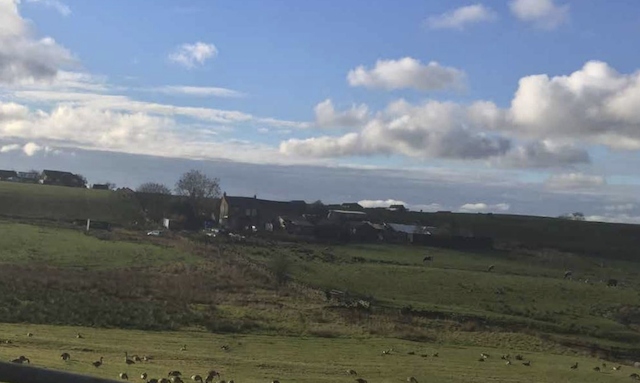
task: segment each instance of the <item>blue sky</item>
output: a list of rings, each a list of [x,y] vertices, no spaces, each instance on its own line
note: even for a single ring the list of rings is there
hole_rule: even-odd
[[[87,175],[96,182],[108,180],[134,187],[152,176],[171,185],[181,170],[196,166],[213,175],[235,174],[222,179],[224,189],[237,193],[257,193],[280,199],[362,200],[373,206],[400,200],[415,208],[556,215],[557,209],[582,210],[594,220],[640,222],[639,184],[640,114],[640,55],[635,37],[640,33],[640,3],[633,1],[520,0],[450,1],[372,1],[216,0],[115,0],[108,2],[76,0],[0,0],[0,168],[64,167]],[[310,189],[308,175],[316,174],[325,181]],[[353,170],[369,181],[370,187],[353,177]],[[264,187],[277,179],[284,187]],[[158,171],[159,162],[173,173]],[[249,176],[235,176],[236,168]]]

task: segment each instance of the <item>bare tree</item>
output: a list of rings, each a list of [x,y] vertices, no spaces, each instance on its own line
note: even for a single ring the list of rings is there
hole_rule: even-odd
[[[210,177],[197,170],[191,170],[188,172],[184,173],[176,184],[176,194],[188,196],[191,200],[200,200],[206,198],[214,198],[220,196],[220,192],[219,179]]]
[[[162,184],[158,183],[150,182],[149,182],[141,184],[137,189],[137,192],[143,193],[156,194],[162,194],[167,195],[171,194],[171,190],[166,186]]]

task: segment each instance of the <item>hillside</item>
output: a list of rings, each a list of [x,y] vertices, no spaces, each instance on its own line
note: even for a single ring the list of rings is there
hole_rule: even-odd
[[[143,219],[140,208],[135,199],[120,193],[103,190],[97,190],[56,186],[27,184],[8,182],[0,182],[0,216],[7,217],[61,221],[85,220],[89,218],[96,220],[107,221],[114,224],[127,225]]]

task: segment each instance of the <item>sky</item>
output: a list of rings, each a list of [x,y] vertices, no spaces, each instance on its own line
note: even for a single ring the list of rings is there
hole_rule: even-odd
[[[413,210],[546,215],[553,216],[579,211],[594,221],[640,223],[640,50],[636,48],[640,29],[640,3],[635,0],[498,0],[472,1],[450,0],[305,1],[289,0],[0,0],[0,169],[58,169],[84,174],[93,183],[110,182],[134,188],[148,180],[173,185],[182,172],[195,168],[221,180],[222,189],[232,195],[257,195],[261,198],[333,202],[358,201],[369,207],[403,203]]]

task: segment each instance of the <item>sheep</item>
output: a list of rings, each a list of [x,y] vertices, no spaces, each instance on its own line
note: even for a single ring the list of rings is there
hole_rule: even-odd
[[[485,358],[481,357],[477,360],[480,362],[484,362],[485,360]]]
[[[618,283],[617,279],[609,279],[607,282],[607,286],[610,287],[617,287]]]
[[[26,362],[28,364],[30,364],[30,360],[24,356],[22,355],[17,358],[12,360],[11,362],[14,363],[22,364]]]
[[[570,367],[570,368],[576,370],[578,367],[578,362],[577,362]]]
[[[79,333],[77,333],[76,336],[77,339],[83,339],[83,336]]]
[[[413,351],[411,351],[406,354],[410,355],[415,355],[415,352]]]
[[[509,354],[505,354],[501,356],[501,359],[504,360],[508,360],[510,359],[510,355]]]
[[[368,383],[367,380],[366,380],[362,378],[358,378],[354,380],[358,383]]]
[[[141,379],[146,381],[147,380],[147,376],[148,376],[146,372],[143,372],[140,376]]]
[[[596,372],[600,372],[601,370],[599,366],[597,366],[592,369]]]
[[[99,360],[92,363],[93,366],[97,368],[101,366],[102,366],[103,362],[103,357],[101,356]]]
[[[153,359],[153,357],[151,356],[146,355],[142,357],[143,361],[147,362]]]
[[[128,353],[126,351],[125,353],[125,363],[128,365],[132,365],[136,363],[131,359],[128,357]]]
[[[227,345],[224,345],[220,347],[223,351],[229,351],[230,349],[231,348]]]
[[[215,376],[216,377],[220,378],[220,374],[216,371],[214,370],[210,370],[205,380],[205,383],[212,383]]]
[[[132,355],[132,359],[137,363],[142,362],[142,358],[141,358],[136,354],[137,355]]]
[[[70,360],[70,354],[66,352],[65,352],[60,355],[60,356],[63,361],[67,361]]]
[[[119,375],[120,379],[124,380],[128,380],[128,376],[127,373],[120,373]]]
[[[509,360],[507,360],[505,364],[507,365],[511,365],[511,361]]]
[[[524,362],[522,363],[523,365],[529,367],[527,366],[531,366],[531,362],[529,361]]]
[[[564,279],[571,279],[572,275],[572,271],[571,270],[567,270],[564,274]]]
[[[621,370],[622,367],[620,366],[615,366],[611,368],[613,369],[611,370],[617,371]]]
[[[437,353],[433,353],[432,356],[433,357],[439,357],[439,353],[435,352]]]
[[[170,380],[165,378],[161,378],[158,382],[159,383],[171,383],[171,381]]]
[[[171,371],[168,373],[168,377],[173,377],[180,376],[182,375],[180,371]]]
[[[629,377],[634,379],[636,380],[640,380],[640,375],[639,375],[636,373],[631,373]]]
[[[485,359],[489,358],[490,355],[483,353],[480,354],[481,358]]]
[[[146,383],[159,383],[158,379],[153,378],[153,379],[148,380]]]
[[[433,261],[433,256],[428,255],[423,258],[423,262],[429,262]]]
[[[33,333],[29,332],[27,333],[27,337],[33,337]]]
[[[418,381],[415,377],[411,376],[406,379],[407,382],[414,383],[418,383]]]
[[[489,272],[493,271],[494,267],[495,267],[494,265],[490,265],[489,267],[488,265],[487,272]]]
[[[280,383],[279,380],[272,380],[272,382],[270,383]]]
[[[191,376],[191,379],[197,382],[203,383],[203,379],[202,376],[198,375],[195,375]]]
[[[356,371],[352,369],[348,369],[350,370],[347,370],[347,374],[352,375],[358,376],[356,375],[358,375]]]
[[[187,346],[185,345],[183,345],[180,350],[181,351],[186,351],[187,350]]]
[[[515,359],[519,361],[522,361],[523,360],[523,356],[519,354],[515,356]]]
[[[170,381],[172,382],[170,383],[184,383],[182,379],[178,376],[175,376],[171,377]]]

